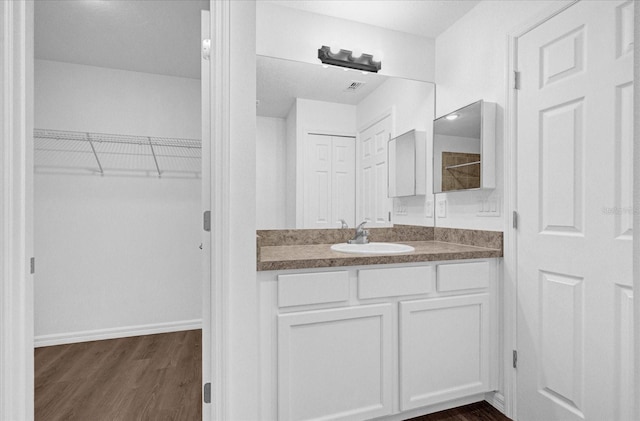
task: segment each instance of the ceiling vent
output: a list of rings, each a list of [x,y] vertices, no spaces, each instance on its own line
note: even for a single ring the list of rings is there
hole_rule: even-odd
[[[346,92],[354,92],[360,88],[365,85],[366,82],[356,81],[351,81],[349,85],[343,90]]]

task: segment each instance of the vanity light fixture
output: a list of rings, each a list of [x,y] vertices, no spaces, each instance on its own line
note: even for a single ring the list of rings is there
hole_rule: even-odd
[[[450,114],[452,115],[447,115],[445,118],[445,119],[450,121],[455,120],[459,117],[459,114]]]
[[[354,57],[352,51],[341,49],[337,53],[333,53],[330,47],[326,46],[322,46],[318,51],[318,57],[323,64],[343,67],[357,70],[377,73],[381,68],[381,61],[373,61],[373,56],[369,54],[362,54],[358,57]]]

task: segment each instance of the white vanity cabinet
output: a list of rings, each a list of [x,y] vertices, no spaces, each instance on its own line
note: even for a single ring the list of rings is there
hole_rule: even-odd
[[[374,418],[396,420],[416,416],[483,399],[484,393],[495,390],[498,365],[497,326],[497,259],[443,262],[258,272],[261,324],[260,334],[261,376],[261,420],[366,420]]]
[[[278,419],[283,421],[324,419],[339,420],[365,420],[392,413],[392,376],[394,372],[392,354],[392,304],[378,304],[323,310],[297,312],[278,316]]]
[[[400,313],[400,406],[403,411],[433,404],[478,393],[489,391],[489,345],[490,337],[489,294],[473,294],[469,295],[400,302]]]

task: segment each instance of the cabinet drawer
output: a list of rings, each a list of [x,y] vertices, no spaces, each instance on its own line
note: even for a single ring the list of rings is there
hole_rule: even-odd
[[[381,269],[376,269],[360,270],[358,273],[358,299],[366,299],[430,293],[432,288],[434,269],[432,266],[423,266],[419,267],[412,267]]]
[[[347,301],[349,298],[348,272],[344,271],[337,272],[308,273],[300,274],[278,275],[278,306],[282,307]]]
[[[462,263],[452,264],[438,265],[437,270],[437,291],[442,292],[470,289],[485,288],[489,286],[489,261],[483,261],[481,262]]]

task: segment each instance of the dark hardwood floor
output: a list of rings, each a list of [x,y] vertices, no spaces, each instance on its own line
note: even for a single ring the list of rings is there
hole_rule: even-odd
[[[82,421],[143,421],[200,421],[202,417],[201,410],[201,330],[179,332],[38,348],[35,352],[35,421],[77,420]],[[485,401],[412,419],[410,421],[511,421]]]
[[[513,421],[507,417],[488,403],[484,401],[475,403],[423,416],[414,418],[406,421]]]
[[[201,420],[201,330],[179,332],[38,348],[35,351],[35,419],[39,421],[72,420],[93,421],[110,420],[186,420]]]

